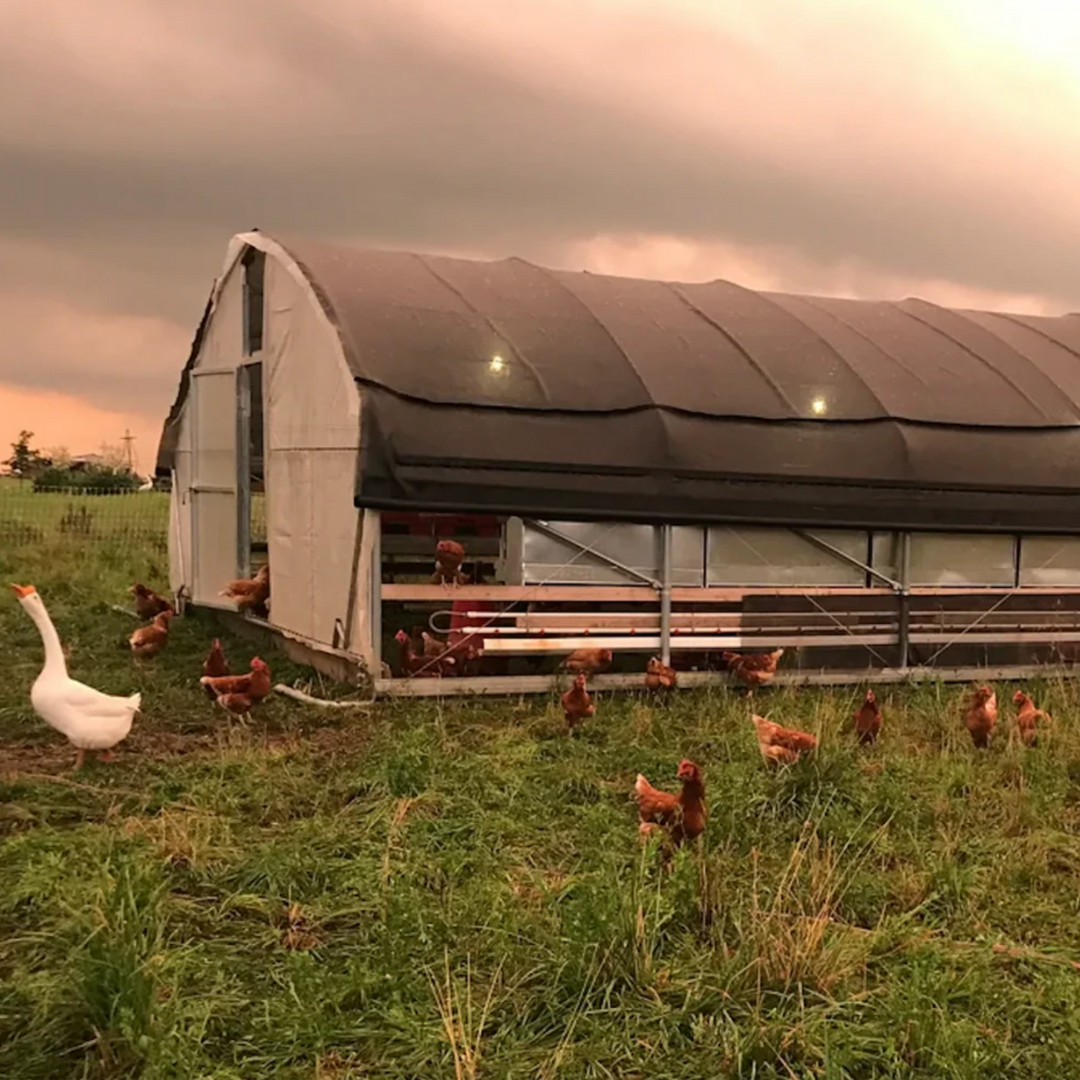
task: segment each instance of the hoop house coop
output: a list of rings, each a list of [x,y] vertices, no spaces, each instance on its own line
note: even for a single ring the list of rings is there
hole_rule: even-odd
[[[637,682],[650,654],[670,655],[690,683],[714,678],[722,650],[787,649],[781,667],[826,678],[896,678],[928,668],[955,678],[981,664],[1008,671],[1073,657],[1080,631],[1080,319],[947,310],[923,301],[873,302],[753,292],[726,282],[675,284],[542,269],[517,259],[489,263],[339,247],[254,233],[235,236],[199,327],[161,443],[158,472],[172,479],[171,586],[196,605],[221,608],[224,583],[269,558],[272,590],[267,625],[321,666],[369,670],[380,692],[444,693],[477,689],[547,689],[556,662],[578,646],[607,647],[616,653],[611,683]],[[402,679],[394,633],[415,626],[475,635],[483,650],[475,677]],[[469,585],[430,584],[435,542],[453,535],[465,546]]]

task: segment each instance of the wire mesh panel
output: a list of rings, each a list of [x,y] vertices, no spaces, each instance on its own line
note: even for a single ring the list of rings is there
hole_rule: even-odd
[[[169,514],[169,496],[167,492],[106,489],[57,488],[37,489],[28,481],[0,477],[0,547],[7,551],[26,545],[108,546],[119,550],[148,551],[160,556],[166,551]]]

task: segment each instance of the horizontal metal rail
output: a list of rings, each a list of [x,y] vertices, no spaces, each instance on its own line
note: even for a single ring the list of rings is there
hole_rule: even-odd
[[[930,669],[848,669],[824,671],[778,671],[772,685],[808,686],[813,685],[840,686],[889,685],[909,682],[938,681],[949,683],[1002,682],[1056,674],[1070,674],[1068,669],[1050,665],[1019,665],[1015,666],[976,666]],[[567,678],[551,675],[518,675],[420,679],[401,678],[376,680],[374,689],[377,696],[398,697],[436,697],[473,695],[512,696],[529,693],[548,693],[565,688]],[[602,692],[643,688],[644,672],[624,674],[601,674],[590,678],[590,690]],[[679,672],[679,687],[686,689],[730,685],[731,672]]]

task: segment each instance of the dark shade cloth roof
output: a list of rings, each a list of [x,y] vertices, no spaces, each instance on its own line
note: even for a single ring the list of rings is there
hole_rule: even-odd
[[[543,269],[518,259],[488,262],[341,247],[287,238],[280,241],[305,274],[338,332],[363,398],[356,503],[382,509],[512,513],[557,518],[1039,531],[1080,531],[1080,316],[1040,317],[944,309],[924,301],[878,302],[755,292],[724,281],[679,284]]]

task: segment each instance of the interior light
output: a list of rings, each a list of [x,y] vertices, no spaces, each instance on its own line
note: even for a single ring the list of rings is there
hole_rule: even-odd
[[[490,370],[497,373],[503,371],[506,365],[502,356],[495,354],[490,361]]]
[[[822,398],[815,398],[811,405],[812,411],[817,415],[824,415],[827,410],[827,402]]]

